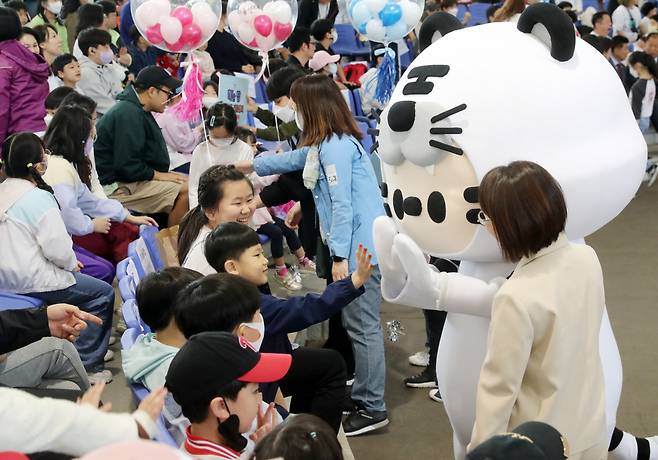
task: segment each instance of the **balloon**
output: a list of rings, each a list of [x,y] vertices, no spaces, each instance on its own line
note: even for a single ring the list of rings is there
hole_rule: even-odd
[[[407,26],[403,20],[401,20],[386,28],[386,37],[385,35],[386,40],[390,42],[398,40],[403,38],[408,32]]]
[[[190,52],[207,42],[217,29],[222,12],[222,5],[221,0],[130,0],[130,10],[138,30],[149,42],[163,50],[171,52]]]
[[[376,15],[377,14],[381,11],[387,2],[387,0],[364,0],[366,4],[372,13]]]
[[[255,37],[255,32],[253,28],[247,22],[243,22],[238,25],[237,35],[240,41],[244,43],[250,43]]]
[[[399,4],[402,10],[402,17],[404,21],[408,28],[410,27],[412,28],[416,26],[420,20],[422,13],[422,9],[415,3],[408,0],[404,0]]]
[[[266,52],[270,50],[274,47],[274,45],[276,42],[276,38],[272,35],[265,37],[264,37],[260,35],[256,35],[256,41],[258,48],[262,51]]]
[[[253,22],[254,28],[259,35],[266,37],[270,35],[272,31],[273,26],[271,18],[264,14],[255,17]]]
[[[167,43],[177,43],[182,33],[182,25],[180,21],[176,18],[172,17],[163,17],[160,22],[160,30],[162,35],[164,39]]]
[[[285,41],[289,37],[292,32],[293,28],[291,23],[282,24],[278,22],[274,24],[274,35],[277,41],[280,42]]]
[[[185,6],[178,6],[171,12],[171,16],[176,18],[180,21],[183,26],[190,24],[192,24],[193,20],[193,15],[190,9]]]
[[[386,31],[383,25],[381,20],[377,19],[372,19],[367,23],[366,28],[366,36],[371,39],[375,41],[383,41],[386,35]]]
[[[401,19],[402,15],[402,9],[398,4],[393,2],[388,2],[384,7],[379,13],[379,16],[382,22],[385,27],[391,26],[396,23]]]
[[[184,43],[193,48],[197,47],[203,35],[201,29],[197,25],[192,23],[185,26],[183,28],[181,39]]]
[[[161,33],[159,23],[147,29],[145,37],[149,43],[154,44],[158,44],[164,41],[164,39]]]
[[[290,35],[294,29],[297,20],[298,0],[228,0],[227,12],[229,30],[242,45],[259,52],[267,52],[281,45]]]
[[[360,1],[362,2],[357,3],[352,10],[352,22],[359,24],[365,23],[371,19],[372,15],[368,6],[365,1]]]

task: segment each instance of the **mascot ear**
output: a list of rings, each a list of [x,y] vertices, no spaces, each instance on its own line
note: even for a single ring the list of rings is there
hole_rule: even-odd
[[[449,33],[463,28],[463,26],[457,18],[451,14],[443,12],[436,12],[425,19],[422,24],[419,33],[419,40],[420,50],[422,51],[434,42]]]
[[[531,33],[546,45],[550,49],[550,53],[553,58],[561,62],[566,62],[572,58],[575,50],[576,38],[573,22],[568,15],[555,5],[547,3],[537,3],[526,8],[520,17],[517,26],[518,30],[525,33]]]

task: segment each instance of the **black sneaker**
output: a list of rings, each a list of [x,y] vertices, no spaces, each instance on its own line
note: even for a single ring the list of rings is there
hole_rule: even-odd
[[[377,430],[386,426],[389,422],[386,411],[374,412],[376,411],[368,411],[364,409],[360,409],[353,412],[343,421],[343,428],[346,436],[356,436]]]
[[[343,401],[343,405],[342,414],[345,415],[349,415],[359,409],[359,403],[351,398],[351,392],[346,395],[346,396]]]
[[[436,372],[432,369],[426,367],[420,374],[404,379],[404,382],[406,386],[414,388],[437,388],[438,386],[436,380]]]

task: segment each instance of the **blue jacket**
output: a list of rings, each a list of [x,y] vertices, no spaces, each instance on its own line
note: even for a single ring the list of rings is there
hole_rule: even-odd
[[[379,187],[369,156],[363,149],[358,141],[351,136],[333,135],[320,144],[320,175],[313,192],[321,226],[332,256],[337,256],[348,259],[350,272],[356,269],[356,253],[359,243],[373,250],[373,264],[377,264],[372,232],[374,220],[385,213]],[[253,163],[255,172],[260,176],[283,173],[303,169],[305,164],[308,148],[303,148],[278,155],[257,157]]]
[[[366,291],[363,287],[356,289],[353,284],[350,276],[340,281],[330,284],[322,294],[308,294],[304,296],[295,296],[288,299],[281,299],[271,295],[261,294],[261,313],[263,317],[265,326],[265,335],[260,351],[268,353],[282,353],[289,354],[293,351],[287,334],[300,331],[312,325],[328,319]],[[278,385],[274,384],[261,385],[264,401],[273,401]]]

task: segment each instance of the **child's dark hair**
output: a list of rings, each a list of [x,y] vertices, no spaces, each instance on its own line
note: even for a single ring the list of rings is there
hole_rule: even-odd
[[[71,87],[61,86],[56,88],[49,93],[44,102],[46,110],[57,110],[60,106],[65,98],[72,93],[75,92]]]
[[[248,281],[238,276],[226,273],[218,273],[204,277],[189,284],[178,293],[175,302],[175,318],[177,326],[186,338],[201,332],[231,332],[242,323],[252,321],[254,315],[260,307],[260,292],[257,287]]]
[[[239,392],[249,384],[246,382],[236,380],[219,388],[211,395],[201,395],[197,398],[193,398],[192,395],[185,395],[185,399],[181,398],[181,410],[184,416],[192,423],[201,423],[205,421],[208,416],[208,410],[210,403],[214,398],[219,397],[233,401],[237,399]],[[176,400],[175,395],[173,400]]]
[[[111,41],[111,36],[107,31],[96,28],[88,28],[81,32],[78,37],[78,44],[84,56],[88,56],[90,47],[96,47],[106,45],[110,45]],[[86,4],[81,7],[89,6],[94,4]],[[100,7],[98,5],[94,5]],[[102,8],[101,13],[102,15]]]
[[[257,444],[252,459],[259,460],[265,460],[279,457],[288,460],[343,460],[342,450],[335,433],[327,423],[315,415],[307,414],[299,414],[288,419],[274,429]]]
[[[203,85],[204,92],[208,86],[215,88],[214,89],[216,94],[220,93],[219,92],[219,89],[218,84],[214,81],[210,80],[206,80]]]
[[[278,70],[287,66],[286,62],[282,59],[278,58],[270,59],[268,64],[263,71],[263,75],[268,79],[272,74]]]
[[[130,36],[133,44],[137,45],[138,40],[143,37],[135,25],[130,26],[129,34]]]
[[[251,143],[251,142],[255,143],[257,142],[257,138],[254,132],[247,128],[240,126],[238,128],[237,126],[235,133],[238,139],[239,139],[247,143]]]
[[[38,188],[54,194],[53,190],[43,179],[35,167],[42,161],[42,156],[44,152],[44,146],[42,141],[36,134],[29,132],[18,132],[6,138],[2,145],[2,166],[7,177],[25,179],[29,177],[34,180]]]
[[[654,60],[648,53],[641,51],[631,53],[628,59],[629,67],[639,63],[643,65],[650,72],[654,79],[658,78],[658,68]]]
[[[170,323],[174,316],[176,295],[192,282],[202,278],[201,274],[193,270],[181,267],[167,267],[162,270],[151,273],[141,280],[136,291],[136,300],[140,316],[153,332],[165,329]]]
[[[89,3],[82,5],[78,8],[77,13],[79,20],[75,33],[80,34],[84,30],[88,28],[97,28],[101,27],[104,21],[103,7],[99,4],[95,3]],[[84,55],[84,49],[80,48],[82,49]]]
[[[229,260],[237,260],[248,249],[261,243],[258,234],[249,226],[235,222],[228,222],[218,225],[207,237],[204,247],[204,251],[206,259],[211,266],[219,273],[226,272],[225,263]]]
[[[198,191],[198,206],[188,212],[181,221],[179,226],[178,245],[178,259],[180,264],[182,264],[199,232],[208,221],[204,211],[216,208],[224,196],[223,189],[224,182],[246,181],[253,190],[253,186],[250,180],[241,172],[231,165],[214,165],[207,169],[201,176],[199,180]]]
[[[52,154],[61,156],[73,164],[82,182],[91,189],[91,182],[92,168],[91,161],[85,153],[85,146],[87,142],[92,142],[90,135],[92,131],[92,121],[86,110],[78,106],[69,105],[60,107],[50,123],[44,136],[44,142]]]
[[[63,99],[61,104],[62,106],[71,105],[77,106],[83,108],[87,112],[89,117],[91,118],[96,110],[97,104],[94,100],[89,97],[74,91],[70,93]]]
[[[56,57],[53,61],[51,65],[51,70],[54,76],[59,77],[59,72],[63,72],[65,66],[74,62],[78,62],[74,55],[69,53],[65,53]]]
[[[237,116],[235,110],[231,105],[223,103],[217,103],[208,109],[206,116],[206,128],[209,130],[223,126],[229,134],[235,134],[235,130],[237,126]]]
[[[302,70],[292,67],[285,67],[272,73],[266,85],[266,94],[269,100],[274,101],[284,96],[288,96],[292,85],[296,80],[306,75]]]

